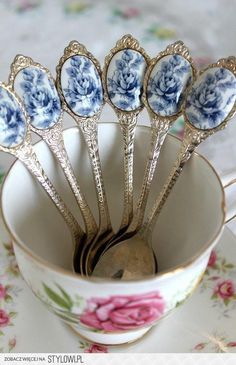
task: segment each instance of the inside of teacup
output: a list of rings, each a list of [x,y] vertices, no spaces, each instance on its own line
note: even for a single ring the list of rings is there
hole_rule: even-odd
[[[223,198],[223,190],[216,173],[206,160],[195,154],[185,167],[182,175],[170,195],[159,218],[153,234],[153,247],[156,254],[160,271],[167,270],[184,263],[195,256],[212,242],[223,224],[224,215],[222,206]],[[72,270],[72,263],[73,241],[65,222],[37,182],[31,176],[21,163],[17,162],[11,170],[4,185],[2,197],[2,204],[5,221],[15,237],[35,254],[41,258],[62,268]],[[111,217],[115,230],[119,227],[123,209],[123,143],[119,125],[114,123],[100,123],[99,128],[99,143],[105,184]],[[65,131],[65,143],[78,180],[89,204],[97,219],[97,202],[87,149],[77,127]],[[61,170],[46,145],[41,141],[35,147],[39,159],[64,200],[78,220],[83,225],[79,210],[75,200]],[[162,149],[158,167],[153,183],[147,210],[149,211],[171,169],[175,160],[180,144],[176,138],[168,136]],[[135,201],[139,194],[150,141],[150,129],[146,127],[138,127],[136,134],[135,155]]]

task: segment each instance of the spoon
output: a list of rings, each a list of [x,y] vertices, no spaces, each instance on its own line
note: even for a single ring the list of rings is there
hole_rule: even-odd
[[[97,60],[87,50],[84,46],[76,41],[72,41],[64,50],[64,54],[61,58],[57,67],[57,88],[61,97],[63,108],[73,117],[80,129],[83,135],[88,148],[94,178],[97,197],[99,214],[99,227],[94,242],[102,240],[109,241],[114,234],[111,223],[103,180],[98,143],[98,130],[97,125],[104,102],[100,66]],[[82,254],[79,252],[74,262],[75,271],[80,271],[87,274],[86,266],[83,257],[86,257],[86,253],[91,243],[87,241],[84,246]]]
[[[30,118],[30,126],[31,130],[38,134],[47,144],[59,163],[65,175],[80,208],[81,213],[85,224],[86,232],[86,240],[90,241],[95,237],[97,230],[96,222],[81,190],[79,186],[72,167],[64,144],[63,135],[63,122],[62,124],[63,113],[59,96],[55,87],[54,81],[48,69],[42,67],[39,63],[35,63],[31,58],[21,55],[17,55],[14,60],[11,66],[11,73],[9,78],[9,82],[20,97]],[[82,242],[75,248],[75,256],[81,252],[83,246]]]
[[[106,251],[106,256],[105,260],[109,261],[109,249],[115,245],[117,245],[117,251],[115,255],[117,259],[126,253],[124,247],[116,244],[123,241],[138,232],[142,225],[151,185],[162,145],[172,124],[182,112],[181,108],[185,99],[186,91],[196,74],[192,59],[186,46],[180,41],[170,45],[162,52],[160,52],[156,58],[152,59],[145,75],[144,83],[143,102],[147,109],[150,116],[151,126],[151,144],[138,203],[131,223],[122,236],[108,244]],[[93,273],[96,276],[103,276],[104,263],[102,259],[97,264]],[[116,263],[119,267],[119,273],[125,272],[117,261]],[[157,268],[156,264],[153,268],[153,274]],[[122,250],[122,255],[120,255],[118,250]],[[114,256],[114,249],[111,255]],[[138,276],[142,276],[141,272]],[[106,267],[106,274],[108,269]]]
[[[131,238],[121,243],[123,245],[129,246],[129,251],[126,250],[124,255],[121,269],[125,268],[124,272],[120,273],[123,279],[137,278],[135,273],[139,272],[143,275],[153,275],[153,256],[150,249],[152,238],[152,231],[154,226],[163,206],[182,170],[185,164],[189,159],[196,148],[200,143],[213,134],[225,128],[228,121],[234,116],[236,109],[236,58],[230,57],[227,59],[222,59],[206,68],[193,84],[187,96],[183,111],[185,122],[185,128],[184,137],[181,148],[173,168],[151,211],[141,229]],[[113,276],[115,278],[120,269],[116,263],[116,247],[109,249],[115,253],[112,262],[114,272]],[[109,266],[107,274],[105,266],[103,271],[104,275],[111,275],[111,269]],[[105,259],[105,254],[101,259],[104,265],[110,266]],[[146,257],[142,256],[146,244]],[[138,251],[141,246],[142,252]],[[111,252],[110,254],[110,263],[111,261]]]
[[[149,58],[143,48],[141,48],[137,40],[130,35],[124,35],[116,44],[105,59],[105,64],[103,72],[103,82],[105,95],[105,99],[112,107],[116,113],[121,128],[124,144],[124,205],[122,219],[118,232],[113,236],[112,241],[115,240],[125,232],[132,220],[133,216],[133,167],[135,130],[137,123],[137,118],[143,107],[141,99],[143,85],[143,81],[146,68],[149,62]],[[96,241],[91,245],[86,264],[91,275],[97,260],[106,247],[109,242]]]
[[[66,222],[71,232],[75,246],[76,247],[80,243],[84,236],[84,233],[74,217],[60,197],[51,182],[46,175],[33,149],[29,125],[30,121],[27,115],[23,104],[17,95],[13,91],[11,86],[0,82],[0,151],[8,153],[14,156],[20,160],[37,180],[51,199],[59,211]]]

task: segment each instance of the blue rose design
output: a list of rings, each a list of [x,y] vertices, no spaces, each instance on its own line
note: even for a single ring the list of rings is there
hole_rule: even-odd
[[[88,58],[81,56],[74,56],[69,59],[70,67],[66,67],[66,73],[67,75],[66,80],[67,86],[63,88],[63,92],[66,100],[72,110],[77,114],[81,116],[91,116],[95,114],[100,109],[103,102],[103,95],[100,77],[92,62]]]
[[[0,145],[7,147],[13,147],[19,144],[23,141],[25,135],[26,129],[25,119],[23,114],[19,107],[6,90],[0,89]]]
[[[22,73],[23,80],[20,84],[20,92],[27,111],[31,119],[31,124],[35,127],[41,129],[46,129],[51,127],[58,121],[61,111],[61,105],[60,100],[54,85],[52,81],[48,77],[46,73],[42,70],[31,66],[21,71]]]
[[[217,87],[215,83],[215,79],[211,77],[208,78],[212,80],[210,82],[206,82],[199,85],[199,87],[194,90],[191,95],[191,102],[193,106],[199,110],[206,118],[210,118],[213,122],[218,116],[218,113],[220,117],[221,112],[220,108],[223,101],[222,93],[220,91]]]
[[[31,122],[34,126],[42,128],[48,128],[57,120],[59,116],[61,111],[61,107],[58,98],[52,96],[50,91],[48,88],[41,86],[37,87],[33,86],[30,93],[25,93],[24,98],[24,102],[27,108],[27,112],[31,118]],[[40,118],[40,123],[38,122]]]
[[[99,106],[99,109],[102,102],[102,94],[101,89],[97,88],[95,80],[89,75],[83,74],[78,71],[74,78],[69,78],[68,83],[68,88],[64,89],[65,97],[69,97],[69,104],[72,108],[76,107],[77,103],[83,104],[79,108],[79,114],[88,115],[98,108],[96,107]]]
[[[115,106],[123,110],[133,110],[141,105],[140,97],[142,92],[142,83],[145,70],[146,64],[144,57],[138,52],[131,50],[126,50],[119,52],[121,53],[121,57],[115,60],[115,69],[111,75],[109,75],[109,68],[108,73],[107,85],[109,97]]]
[[[111,92],[110,96],[113,97],[118,94],[119,95],[126,97],[129,99],[134,99],[137,92],[139,92],[139,88],[140,84],[138,76],[136,71],[131,69],[130,67],[126,67],[122,69],[124,70],[116,70],[113,75],[112,79],[109,80],[109,85],[112,89],[112,94]]]
[[[148,100],[150,105],[154,112],[163,116],[167,116],[175,114],[179,111],[183,100],[183,94],[186,88],[191,80],[192,73],[190,64],[182,57],[178,55],[174,55],[165,57],[159,61],[160,63],[160,67],[157,63],[157,71],[153,70],[154,76],[151,76],[148,84],[147,93]]]
[[[182,86],[181,80],[179,79],[178,75],[174,74],[172,69],[167,67],[166,66],[166,70],[164,71],[157,72],[157,73],[154,78],[151,79],[149,91],[148,96],[151,97],[154,95],[158,96],[162,99],[159,103],[161,108],[161,104],[162,106],[162,111],[170,103],[177,103],[178,95],[179,91],[181,90]]]
[[[205,74],[204,80],[193,87],[187,99],[186,106],[186,112],[189,120],[195,127],[202,129],[208,129],[217,127],[225,118],[232,107],[236,96],[236,83],[235,78],[227,69],[218,69],[216,72],[213,68]]]

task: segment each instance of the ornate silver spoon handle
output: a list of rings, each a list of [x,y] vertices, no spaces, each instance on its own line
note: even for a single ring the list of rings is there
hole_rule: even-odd
[[[78,203],[84,222],[85,222],[87,239],[93,238],[97,231],[97,225],[95,220],[90,209],[82,192],[79,186],[70,162],[69,157],[65,148],[62,132],[62,121],[60,121],[50,129],[46,130],[41,130],[32,128],[37,134],[41,136],[43,140],[47,143],[53,153],[60,164]]]
[[[134,149],[134,137],[138,114],[140,113],[144,106],[141,99],[143,88],[143,81],[146,69],[149,62],[149,57],[136,39],[128,34],[120,39],[105,58],[105,63],[102,76],[103,80],[104,94],[105,99],[111,106],[117,114],[119,123],[121,127],[124,143],[124,199],[123,214],[120,227],[114,238],[115,239],[121,236],[128,227],[132,220],[133,216],[133,171]]]
[[[183,108],[183,112],[185,120],[185,129],[184,136],[180,152],[171,173],[168,178],[161,192],[158,197],[148,218],[143,227],[142,232],[151,232],[157,218],[160,213],[163,206],[182,170],[186,162],[188,161],[196,147],[209,136],[225,128],[228,121],[234,116],[236,109],[236,81],[235,77],[236,73],[236,66],[235,57],[230,57],[225,59],[221,59],[214,64],[210,65],[204,70],[200,74],[198,78],[193,84],[188,94]],[[213,100],[215,104],[215,108],[214,113],[208,106],[208,102]],[[217,104],[216,101],[220,100]]]
[[[120,231],[127,228],[131,221],[133,216],[133,170],[134,150],[134,146],[135,130],[137,123],[137,117],[140,111],[134,112],[129,114],[121,112],[118,115],[119,122],[122,130],[122,134],[124,142],[124,205],[122,219],[121,224],[119,230]]]
[[[85,139],[87,145],[92,167],[92,170],[95,182],[95,186],[97,197],[99,213],[99,235],[106,231],[112,227],[109,212],[105,190],[104,183],[102,175],[101,163],[99,154],[98,139],[98,130],[96,117],[92,117],[85,120],[78,120],[77,122],[82,132]]]
[[[167,199],[179,176],[180,175],[185,164],[190,158],[196,147],[206,138],[208,134],[201,131],[197,131],[186,125],[185,128],[185,136],[179,153],[173,168],[157,199],[142,229],[142,235],[147,232],[151,232],[156,222],[156,220],[160,213]]]
[[[35,154],[30,144],[25,143],[24,145],[16,150],[14,154],[29,170],[39,182],[41,186],[42,186],[54,203],[70,228],[72,233],[75,238],[84,236],[84,233],[74,217],[60,197],[51,182],[46,175]]]
[[[101,165],[98,148],[98,140],[97,123],[104,103],[103,90],[101,79],[101,69],[99,63],[87,49],[83,45],[76,41],[72,41],[65,49],[57,67],[57,87],[65,110],[73,117],[83,133],[88,149],[94,177],[98,203],[99,217],[99,229],[94,239],[85,243],[82,254],[78,256],[78,263],[80,263],[81,272],[89,272],[86,268],[85,259],[91,246],[95,245],[101,239],[110,239],[111,234],[113,234],[108,208],[102,175]]]
[[[12,86],[18,93],[21,98],[30,117],[30,128],[44,140],[54,154],[61,166],[78,203],[86,228],[86,232],[87,238],[94,237],[97,231],[97,226],[95,220],[81,191],[73,170],[66,150],[64,145],[63,136],[63,127],[62,123],[63,113],[58,93],[55,87],[54,81],[48,69],[33,61],[32,58],[22,55],[17,55],[14,60],[11,66],[11,73],[9,77],[9,81]]]
[[[142,185],[141,189],[141,193],[138,202],[137,207],[134,214],[133,220],[130,226],[129,231],[137,230],[141,227],[143,220],[150,190],[157,163],[160,153],[161,148],[168,132],[170,123],[169,120],[159,120],[155,117],[152,122],[151,146],[148,159],[146,166]]]

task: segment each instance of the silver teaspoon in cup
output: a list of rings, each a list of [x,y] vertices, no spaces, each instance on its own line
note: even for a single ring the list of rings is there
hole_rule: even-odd
[[[183,167],[199,144],[213,134],[225,128],[229,120],[234,116],[236,109],[236,59],[232,57],[226,59],[222,59],[201,72],[201,74],[193,84],[189,91],[183,108],[183,112],[185,120],[185,129],[183,141],[177,158],[173,168],[156,201],[147,219],[140,230],[135,236],[126,241],[129,246],[129,252],[126,251],[123,257],[122,268],[126,267],[122,277],[124,279],[137,278],[134,272],[141,272],[145,275],[153,274],[150,250],[152,243],[152,232],[158,216],[163,208],[165,202],[182,171]],[[115,274],[120,268],[115,265],[116,259],[115,255],[116,251],[114,246],[111,250],[114,254],[112,261]],[[145,245],[146,245],[146,257],[142,257]],[[110,267],[107,274],[111,275]],[[103,273],[106,274],[106,266]],[[140,246],[142,249],[141,253],[139,250]]]
[[[123,261],[123,257],[125,254],[125,247],[129,253],[129,248],[126,241],[126,246],[119,245],[118,243],[125,240],[138,232],[142,225],[151,185],[158,160],[161,148],[169,130],[173,123],[182,112],[181,109],[188,88],[196,76],[196,71],[188,49],[180,40],[168,46],[164,51],[159,53],[157,57],[151,60],[144,79],[143,102],[147,109],[150,117],[151,125],[151,144],[140,194],[137,205],[132,221],[123,235],[116,240],[114,240],[107,246],[104,258],[99,261],[94,270],[93,275],[98,276],[104,276],[103,270],[106,266],[106,276],[108,272],[108,268],[104,261],[110,262],[114,254],[116,258],[116,264],[119,268],[119,272],[115,274],[117,278],[122,276],[125,271],[118,262],[119,258]],[[110,257],[109,249],[116,244],[116,255],[113,250]],[[142,272],[138,273],[135,267],[135,271],[138,276],[142,276]],[[153,265],[153,274],[157,266]],[[122,255],[119,254],[119,250],[122,250]],[[114,276],[114,268],[111,269]]]
[[[29,57],[21,55],[17,55],[14,60],[11,66],[11,72],[9,78],[9,82],[20,97],[30,118],[30,126],[31,130],[40,136],[47,144],[59,163],[72,190],[79,206],[85,226],[86,240],[90,241],[95,237],[97,230],[97,225],[95,220],[78,183],[65,148],[63,137],[63,111],[60,100],[53,78],[48,69],[35,62]],[[80,245],[75,248],[75,256],[82,251],[83,245],[82,240]]]
[[[104,102],[101,78],[101,70],[98,61],[87,50],[83,45],[76,41],[72,41],[64,50],[64,54],[61,58],[57,67],[57,87],[63,104],[63,108],[73,117],[80,129],[83,135],[88,148],[95,184],[99,214],[99,226],[97,234],[93,241],[94,242],[102,240],[109,241],[114,234],[111,223],[105,190],[99,153],[98,138],[98,129],[97,125]],[[87,274],[87,269],[84,257],[87,257],[87,251],[92,243],[87,241],[84,247],[83,252],[78,254],[75,260],[75,270],[80,271]]]
[[[135,130],[137,123],[137,118],[144,106],[141,99],[143,88],[143,81],[146,69],[149,62],[149,57],[144,50],[139,44],[137,40],[130,35],[124,35],[116,44],[105,59],[105,65],[103,71],[103,83],[105,96],[105,100],[111,105],[117,115],[121,129],[124,143],[124,203],[122,219],[118,232],[112,238],[112,242],[124,233],[131,222],[133,217],[133,168],[134,150]],[[108,242],[97,241],[91,247],[89,251],[87,263],[88,269],[91,274],[100,255],[109,244]]]
[[[8,153],[14,156],[20,160],[37,180],[56,206],[67,224],[71,232],[75,248],[80,243],[84,236],[84,233],[74,217],[60,197],[51,182],[46,175],[33,149],[31,141],[31,134],[29,126],[30,121],[22,102],[12,89],[12,87],[3,83],[0,83],[0,151]]]

